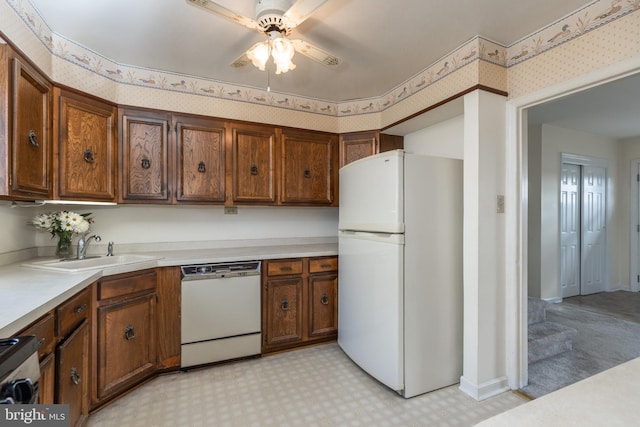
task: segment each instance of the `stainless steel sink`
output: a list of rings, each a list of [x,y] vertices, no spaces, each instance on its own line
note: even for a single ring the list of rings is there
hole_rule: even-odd
[[[111,268],[123,266],[131,266],[135,263],[135,267],[146,268],[148,263],[148,267],[155,266],[155,262],[161,257],[133,254],[125,254],[113,256],[92,257],[80,260],[76,259],[65,260],[53,259],[23,263],[22,266],[33,268],[56,271],[71,272],[79,272]]]

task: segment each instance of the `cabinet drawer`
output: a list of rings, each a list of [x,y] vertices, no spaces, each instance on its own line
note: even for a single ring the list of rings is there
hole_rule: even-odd
[[[317,258],[309,260],[309,273],[317,273],[322,272],[337,271],[338,267],[338,257],[332,257],[330,258]]]
[[[146,291],[150,291],[155,290],[157,281],[155,270],[151,270],[146,273],[141,274],[136,272],[134,275],[128,275],[116,276],[112,278],[108,278],[100,280],[98,299],[102,300],[126,295]]]
[[[303,268],[303,263],[302,259],[296,259],[294,260],[270,261],[269,260],[267,268],[267,275],[270,276],[290,275],[295,274],[302,274]]]
[[[63,338],[70,334],[76,326],[89,317],[90,313],[91,293],[90,288],[86,288],[62,304],[57,309],[57,335]]]
[[[32,325],[20,333],[19,335],[35,335],[38,341],[38,354],[40,361],[47,355],[53,352],[55,345],[54,316],[52,312],[45,315]]]

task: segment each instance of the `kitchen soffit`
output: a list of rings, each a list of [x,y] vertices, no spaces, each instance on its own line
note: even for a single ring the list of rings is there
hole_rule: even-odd
[[[468,40],[478,35],[507,46],[565,15],[593,2],[582,0],[540,0],[536,1],[508,0],[453,0],[446,2],[435,0],[329,0],[292,33],[297,38],[309,41],[343,59],[344,63],[337,69],[329,69],[298,54],[293,58],[298,68],[285,74],[270,76],[270,86],[274,91],[336,102],[375,97],[381,95],[427,67]],[[53,32],[118,63],[187,75],[214,79],[221,82],[266,89],[267,73],[250,66],[235,70],[229,65],[252,44],[263,40],[261,35],[194,6],[183,0],[96,0],[89,2],[82,0],[29,0]],[[254,17],[255,0],[218,0],[221,4],[245,16]]]

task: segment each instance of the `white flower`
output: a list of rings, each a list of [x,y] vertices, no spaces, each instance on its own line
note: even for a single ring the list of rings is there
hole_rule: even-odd
[[[40,214],[33,219],[32,224],[38,228],[44,229],[50,231],[50,229],[53,223],[53,218],[48,214]]]
[[[85,233],[89,230],[89,226],[90,226],[89,222],[83,218],[82,218],[80,222],[76,224],[75,225],[75,232],[81,234]]]

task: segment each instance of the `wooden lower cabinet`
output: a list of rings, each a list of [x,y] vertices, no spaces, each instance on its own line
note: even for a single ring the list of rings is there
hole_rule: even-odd
[[[142,272],[130,273],[102,278],[98,283],[98,297],[96,315],[96,353],[94,373],[95,377],[94,388],[92,395],[92,404],[97,405],[105,402],[155,373],[157,364],[156,331],[156,270],[147,270]]]
[[[88,383],[90,376],[88,355],[89,351],[89,320],[87,319],[68,337],[57,348],[57,383],[56,394],[58,403],[64,403],[69,405],[69,426],[75,426],[82,425],[88,415]]]
[[[264,347],[274,347],[285,344],[300,343],[303,339],[303,281],[302,277],[291,277],[293,278],[267,280],[265,287],[264,298],[266,307],[265,311],[266,315],[264,331]]]
[[[337,297],[338,269],[337,257],[320,257],[274,260],[264,261],[262,298],[263,302],[262,325],[263,339],[262,352],[266,353],[318,342],[337,339]]]
[[[309,278],[309,313],[308,317],[309,327],[309,337],[317,337],[332,336],[337,334],[337,327],[338,315],[337,306],[338,278],[337,273],[325,274],[312,274]]]
[[[51,353],[40,362],[39,398],[39,404],[51,404],[55,403],[55,376],[56,370],[55,357],[55,353]]]

